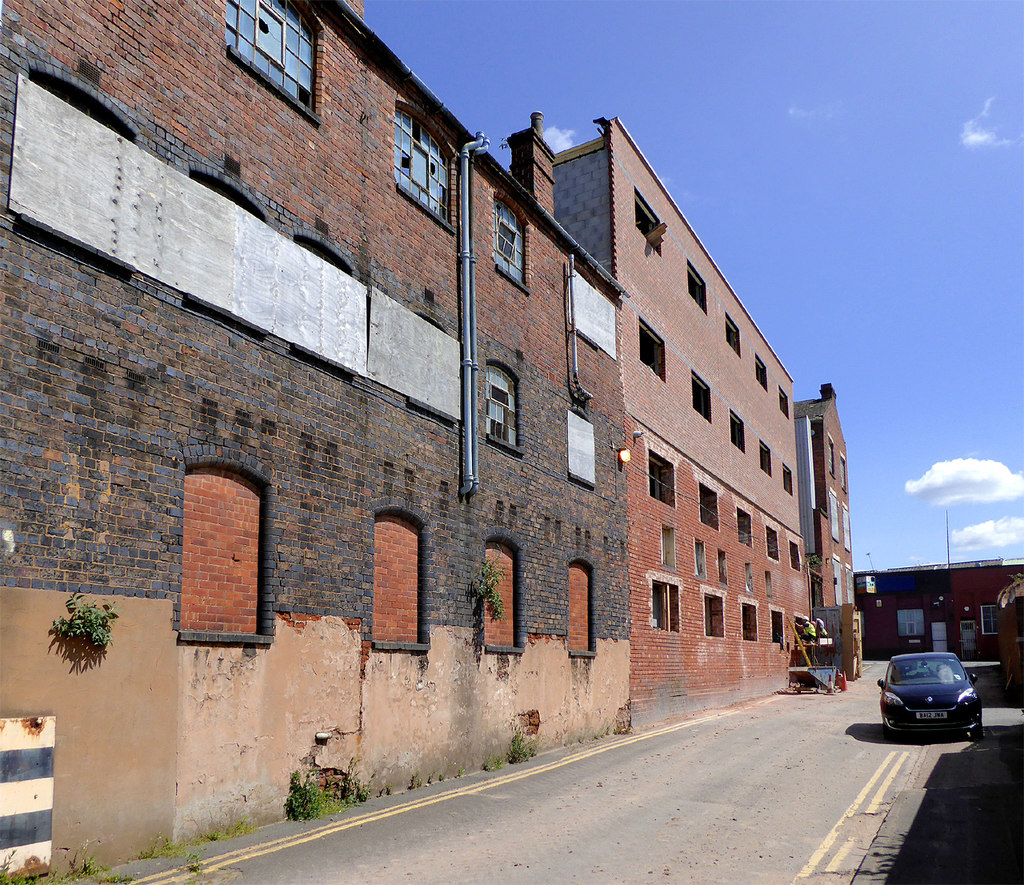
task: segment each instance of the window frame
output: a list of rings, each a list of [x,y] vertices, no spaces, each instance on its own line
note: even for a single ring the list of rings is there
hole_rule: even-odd
[[[748,547],[752,548],[752,518],[750,514],[738,507],[736,511],[737,527],[737,535],[739,543]]]
[[[680,629],[679,602],[679,585],[652,579],[651,590],[652,608],[651,613],[651,628],[665,631],[678,633]]]
[[[795,570],[800,570],[801,566],[801,560],[799,546],[796,541],[789,541],[790,551],[790,566]]]
[[[704,541],[700,539],[694,539],[694,560],[695,578],[702,580],[707,580],[706,551],[706,546]]]
[[[758,641],[757,606],[750,602],[745,601],[741,603],[741,619],[742,639],[745,641]]]
[[[784,416],[788,418],[790,417],[789,402],[789,398],[785,391],[779,386],[779,407]]]
[[[415,203],[444,223],[448,224],[450,195],[449,176],[449,158],[445,152],[422,121],[400,108],[395,108],[395,153],[394,174],[397,188]],[[414,179],[414,152],[418,150],[424,164],[425,185]],[[406,157],[404,141],[400,140],[400,134],[403,138],[407,133],[409,140],[409,153]],[[435,183],[439,189],[438,194],[432,190]],[[431,171],[432,162],[436,169],[436,176]],[[408,170],[403,164],[408,158]],[[408,120],[408,129],[404,127]]]
[[[787,465],[783,464],[782,477],[782,483],[784,491],[791,496],[793,493],[793,475],[791,470]]]
[[[725,634],[724,625],[724,600],[717,594],[704,592],[705,637],[723,638]]]
[[[761,440],[759,443],[759,464],[761,471],[772,477],[772,461],[770,448]]]
[[[719,549],[717,556],[718,580],[719,584],[723,586],[728,586],[728,567],[727,554],[725,550]]]
[[[920,608],[916,609],[897,609],[897,633],[898,637],[919,637],[924,636],[924,610]],[[912,614],[915,617],[904,617]]]
[[[485,371],[486,395],[487,410],[485,414],[487,438],[516,448],[520,447],[519,420],[519,401],[518,382],[515,376],[501,365],[497,363],[488,362]],[[492,383],[492,372],[500,380],[508,381],[508,389],[502,390]],[[491,395],[495,388],[508,396],[509,402],[503,403]],[[500,417],[492,415],[492,406],[503,413]],[[495,427],[504,428],[505,432],[494,432]],[[511,427],[508,422],[507,418],[511,418]]]
[[[979,610],[980,631],[982,635],[993,635],[998,634],[998,606],[995,604],[980,604]],[[991,629],[986,629],[986,622],[989,619],[991,623]]]
[[[520,284],[525,285],[525,227],[512,209],[500,199],[494,199],[494,259],[496,268]],[[511,249],[511,256],[505,254],[501,246],[503,228],[512,232],[511,242],[505,237]]]
[[[777,562],[780,561],[779,536],[777,531],[770,526],[766,526],[765,530],[766,548],[766,555],[771,559]]]
[[[675,531],[673,527],[668,525],[663,524],[661,534],[661,566],[674,572],[676,569],[676,554]]]
[[[316,83],[317,35],[306,16],[292,0],[253,0],[254,15],[244,8],[245,0],[225,0],[225,38],[227,47],[242,61],[304,109],[313,112]],[[280,27],[280,52],[272,55],[266,41],[261,42],[260,28],[265,19],[271,20]],[[252,28],[251,37],[246,23],[243,34],[243,20],[251,19]]]

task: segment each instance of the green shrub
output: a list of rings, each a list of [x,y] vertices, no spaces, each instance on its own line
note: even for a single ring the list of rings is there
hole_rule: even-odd
[[[323,812],[326,804],[326,798],[324,792],[319,786],[318,777],[311,771],[307,771],[304,777],[299,771],[294,771],[290,776],[290,782],[289,793],[285,801],[284,809],[286,816],[289,820],[310,820],[320,816]]]
[[[527,760],[535,756],[537,752],[537,739],[527,739],[523,732],[517,730],[513,735],[507,753],[507,760],[509,764],[518,764]]]
[[[56,636],[63,639],[83,638],[99,649],[106,648],[112,641],[112,623],[119,616],[114,605],[106,602],[100,606],[87,602],[82,602],[82,593],[76,593],[69,597],[65,604],[69,618],[60,617],[54,620],[51,629]]]

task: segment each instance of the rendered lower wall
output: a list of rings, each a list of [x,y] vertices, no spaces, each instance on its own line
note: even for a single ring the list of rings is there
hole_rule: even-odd
[[[59,642],[49,632],[54,618],[66,615],[64,594],[41,590],[2,588],[0,592],[0,717],[56,716],[54,763],[53,865],[60,870],[77,856],[80,863],[87,853],[101,863],[111,863],[150,847],[158,834],[170,834],[173,822],[178,681],[170,601],[118,598],[113,640],[103,655],[96,655],[81,641]],[[111,601],[109,597],[85,597],[96,603]]]

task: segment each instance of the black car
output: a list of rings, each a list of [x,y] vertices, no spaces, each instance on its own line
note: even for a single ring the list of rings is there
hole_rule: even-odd
[[[897,655],[891,658],[884,679],[879,679],[882,726],[885,737],[891,739],[897,734],[924,731],[960,731],[978,740],[983,736],[982,706],[974,686],[976,674],[968,675],[959,659],[952,653],[932,652]]]

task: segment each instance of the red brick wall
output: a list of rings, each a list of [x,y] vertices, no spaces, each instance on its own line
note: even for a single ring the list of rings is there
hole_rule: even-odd
[[[374,571],[373,636],[375,640],[395,642],[418,642],[419,572],[418,533],[414,526],[397,516],[384,515],[376,518],[374,535]]]
[[[243,477],[221,468],[209,467],[189,471],[185,480],[181,629],[187,630],[257,633],[260,492],[258,488]]]
[[[495,619],[488,604],[485,614],[485,645],[513,647],[515,643],[515,619],[514,604],[515,564],[512,551],[503,545],[488,545],[487,558],[495,563],[502,573],[498,588],[504,607],[504,620]]]
[[[571,651],[585,651],[590,650],[589,628],[589,602],[590,580],[588,570],[581,565],[574,564],[569,567],[568,585],[569,605],[569,623],[568,646]]]

